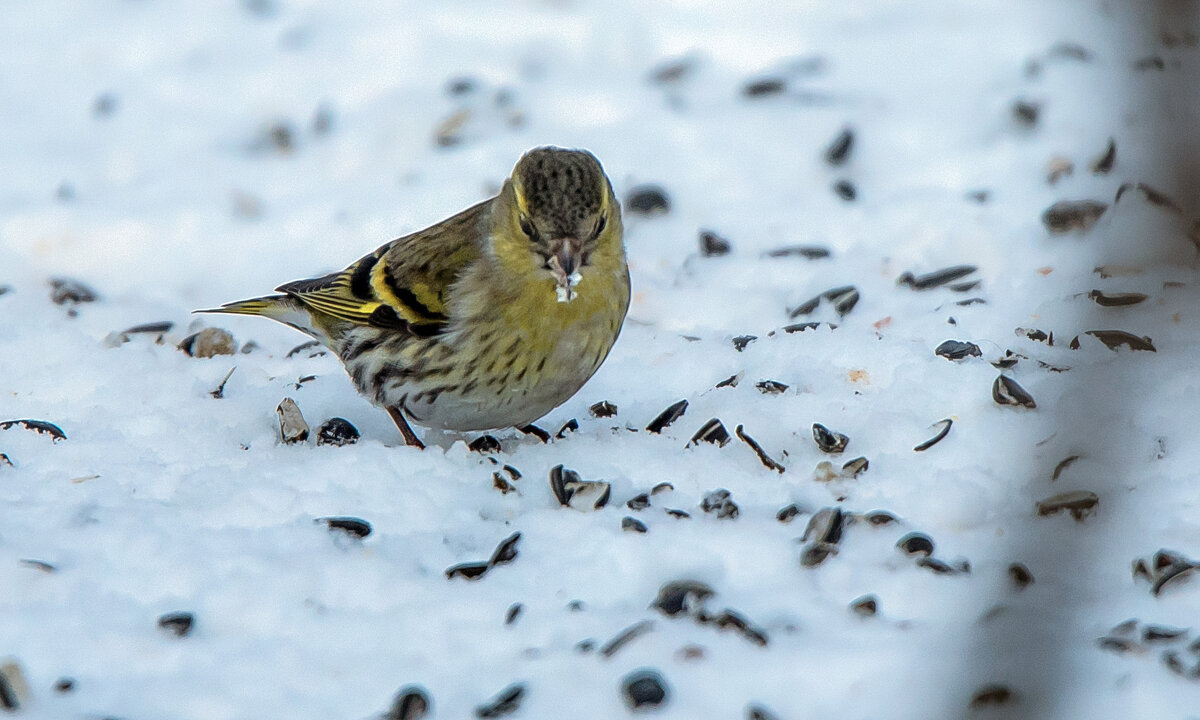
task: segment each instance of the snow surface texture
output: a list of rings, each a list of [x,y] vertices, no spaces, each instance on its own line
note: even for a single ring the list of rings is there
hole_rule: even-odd
[[[0,418],[52,421],[66,440],[14,426],[0,432],[0,493],[0,658],[15,660],[26,683],[21,718],[368,718],[386,712],[401,685],[424,686],[438,718],[467,718],[512,682],[526,686],[514,718],[622,718],[621,679],[638,667],[658,670],[669,689],[657,718],[770,718],[1198,718],[1196,628],[1170,640],[1143,639],[1145,627],[1195,624],[1200,588],[1183,576],[1155,594],[1129,567],[1163,547],[1199,558],[1195,278],[1190,219],[1134,188],[1112,201],[1125,181],[1177,194],[1155,122],[1195,118],[1195,108],[1163,100],[1166,84],[1200,67],[1194,27],[1145,28],[1116,2],[607,3],[559,2],[376,4],[278,0],[205,2],[109,0],[73,4],[5,2],[0,15],[0,365]],[[357,395],[333,356],[287,352],[306,338],[262,319],[191,317],[191,310],[260,294],[283,282],[338,269],[389,239],[435,222],[493,192],[523,150],[541,143],[590,148],[604,163],[622,199],[641,183],[659,183],[672,202],[666,215],[626,217],[635,298],[620,341],[593,381],[539,424],[552,432],[574,417],[580,428],[548,443],[508,430],[494,459],[521,471],[508,495],[493,487],[493,461],[465,447],[472,438],[421,432],[435,445],[423,453],[403,446],[388,416]],[[767,638],[650,608],[662,585],[686,578],[712,587],[702,619],[732,608]],[[890,511],[898,523],[847,522],[834,555],[803,568],[800,536],[815,511]],[[282,444],[275,407],[292,396],[311,425],[344,416],[363,433],[357,445]],[[547,478],[556,464],[612,485],[609,505],[588,513],[558,505]],[[1084,199],[1109,205],[1092,230],[1051,235],[1040,216],[1055,201]],[[226,328],[252,352],[193,359],[174,346],[206,323]],[[976,289],[914,291],[896,279],[961,264],[978,265]],[[684,447],[710,417],[750,434],[786,471],[768,470],[744,441]],[[1094,491],[1100,502],[1086,517],[1037,516],[1036,502],[1067,491]],[[1037,409],[997,405],[990,390],[1007,349],[1020,355],[1005,373],[1033,395]],[[444,575],[454,564],[483,560],[516,531],[518,557],[473,581]],[[862,296],[843,318],[824,303],[811,315],[789,319],[787,309],[844,284]],[[893,547],[908,531],[927,533],[952,573],[939,574]],[[95,303],[51,304],[49,278],[75,277],[98,290]],[[1116,329],[1150,337],[1157,351],[1110,350],[1083,331]],[[114,347],[110,333],[150,321],[173,321],[161,344],[142,334]],[[368,520],[374,532],[359,541],[313,520],[343,514]],[[851,438],[843,455],[824,455],[811,438],[814,421]],[[947,338],[977,343],[983,355],[952,363],[933,352]],[[664,407],[686,397],[687,413],[658,436],[644,428]],[[1101,307],[1085,295],[1093,289],[1149,295],[1131,307]],[[718,487],[730,491],[737,517],[703,512],[700,500]],[[844,126],[855,134],[846,162],[833,168],[823,154]],[[819,462],[869,458],[865,473],[831,480]],[[196,624],[183,638],[156,626],[163,613],[193,612]],[[767,251],[798,244],[829,248],[829,258],[767,257]],[[730,240],[729,255],[701,257],[701,228]],[[599,647],[641,620],[649,629],[606,657]],[[624,503],[665,480],[674,486],[635,511]],[[1111,136],[1118,149],[1110,172],[1090,171]],[[955,422],[941,443],[914,453],[946,417]],[[602,399],[619,406],[616,418],[592,418],[587,408]],[[747,84],[781,79],[782,92],[747,96]],[[1018,590],[1008,573],[1019,561],[1035,582]],[[849,610],[866,593],[879,602],[874,617]],[[1052,185],[1046,175],[1057,157],[1075,168]],[[782,327],[811,319],[834,324],[788,334]],[[621,530],[625,515],[642,521],[646,534]],[[775,513],[793,502],[802,512],[786,524]],[[1053,331],[1053,346],[1014,329]],[[1012,111],[1018,99],[1037,107],[1024,121]],[[779,395],[755,388],[764,379],[788,385]],[[832,189],[840,179],[853,184],[852,201]],[[219,400],[209,394],[235,366]],[[653,79],[675,63],[681,78]]]

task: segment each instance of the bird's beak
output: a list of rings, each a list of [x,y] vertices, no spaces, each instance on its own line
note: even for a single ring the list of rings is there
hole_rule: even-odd
[[[556,289],[559,302],[568,302],[575,297],[575,288],[582,278],[578,272],[582,251],[582,241],[572,237],[564,237],[556,240],[551,244],[552,255],[548,264],[556,281]]]

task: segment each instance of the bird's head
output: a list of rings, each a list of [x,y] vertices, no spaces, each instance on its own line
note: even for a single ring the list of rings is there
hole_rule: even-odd
[[[622,251],[620,206],[599,161],[588,151],[541,147],[529,151],[518,161],[500,196],[496,251],[517,260],[522,254],[534,272],[547,273],[555,280],[558,301],[567,302],[574,298],[577,285],[586,277],[592,264],[620,257]]]

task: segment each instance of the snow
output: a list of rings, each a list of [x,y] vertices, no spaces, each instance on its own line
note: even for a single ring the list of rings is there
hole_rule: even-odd
[[[1197,633],[1121,655],[1095,642],[1124,619],[1187,628],[1195,621],[1196,584],[1171,584],[1158,596],[1129,575],[1131,563],[1164,547],[1197,559],[1195,320],[1195,250],[1184,233],[1192,221],[1148,203],[1136,189],[1111,202],[1122,182],[1143,182],[1183,201],[1156,119],[1184,128],[1197,109],[1164,91],[1198,64],[1195,47],[1169,47],[1108,2],[636,3],[560,2],[353,4],[292,0],[209,3],[109,0],[75,4],[7,3],[0,11],[0,287],[0,418],[53,421],[68,437],[58,442],[16,426],[0,432],[0,567],[0,656],[17,660],[30,687],[18,717],[373,718],[409,683],[425,687],[440,718],[465,717],[514,681],[528,684],[517,717],[623,718],[620,679],[639,667],[659,670],[670,688],[658,718],[738,718],[754,703],[787,718],[1182,717],[1200,704],[1200,684],[1172,673],[1161,659],[1170,650],[1193,668]],[[457,435],[418,430],[433,445],[423,452],[404,447],[388,416],[357,395],[335,358],[286,353],[306,338],[262,319],[196,319],[191,310],[260,294],[283,282],[337,269],[391,238],[433,223],[493,192],[523,150],[542,143],[587,147],[602,160],[621,198],[641,183],[661,184],[673,202],[667,216],[626,218],[635,300],[613,355],[579,394],[538,423],[552,433],[575,417],[580,430],[547,444],[509,429],[495,458],[523,473],[506,496],[493,489],[494,464]],[[711,585],[710,611],[732,608],[769,636],[768,644],[649,608],[662,584],[682,578]],[[813,511],[836,505],[848,512],[891,511],[898,525],[848,525],[836,553],[816,568],[800,567],[801,535]],[[280,443],[275,407],[292,396],[311,425],[344,416],[363,434],[351,447]],[[546,478],[556,464],[612,484],[612,502],[594,513],[559,507]],[[1091,198],[1111,205],[1091,232],[1051,236],[1039,218],[1054,201]],[[199,360],[174,349],[186,334],[215,323],[258,351]],[[979,266],[977,291],[909,290],[895,279],[963,263]],[[787,472],[765,469],[746,444],[685,446],[710,417],[752,435]],[[969,574],[935,575],[892,547],[909,530],[931,535],[938,560],[970,562]],[[997,406],[989,392],[1006,349],[1027,355],[1008,373],[1036,398],[1037,410]],[[1072,489],[1097,492],[1100,509],[1084,520],[1036,516],[1035,502]],[[824,305],[811,317],[788,319],[786,309],[839,285],[856,285],[862,300],[843,318]],[[500,541],[519,530],[518,558],[474,581],[444,577],[451,565],[487,559]],[[71,314],[48,300],[50,277],[78,277],[102,295]],[[1082,331],[1113,329],[1151,337],[1158,352],[1111,351]],[[608,659],[576,648],[584,639],[600,645],[643,619],[653,627]],[[109,333],[160,319],[176,323],[161,345],[145,335],[109,348]],[[358,542],[313,521],[342,514],[368,520],[374,533]],[[813,469],[864,455],[871,464],[859,477],[817,482]],[[814,421],[852,438],[844,456],[824,456],[811,440]],[[832,169],[821,154],[844,125],[857,133],[848,164]],[[1132,308],[1100,308],[1084,296],[1092,288],[1151,296]],[[984,357],[949,363],[932,350],[946,338],[977,342]],[[1017,697],[996,709],[970,710],[971,697],[988,684],[1005,684]],[[717,487],[730,490],[740,515],[720,520],[697,507]],[[458,145],[438,147],[435,130],[458,110],[472,110]],[[799,244],[829,247],[829,259],[764,258],[766,250]],[[686,397],[688,412],[658,436],[643,429],[664,407]],[[155,626],[162,613],[192,611],[196,628],[178,639]],[[746,99],[741,87],[765,76],[788,80],[783,95]],[[700,257],[701,228],[730,239],[730,256]],[[1016,98],[1042,103],[1036,127],[1020,127],[1010,109]],[[655,84],[649,75],[681,57],[692,63],[679,83]],[[638,512],[623,503],[665,480],[675,487]],[[1052,156],[1072,160],[1076,171],[1052,186],[1044,179]],[[1108,176],[1087,171],[1114,136],[1117,164]],[[1006,577],[1009,563],[1025,562],[1036,582],[1018,592]],[[879,598],[880,615],[859,618],[847,606],[865,593]],[[1168,60],[1165,71],[1136,71],[1130,63],[1156,53]],[[955,420],[945,440],[917,454],[943,417]],[[587,407],[603,399],[619,406],[617,418],[593,419]],[[810,318],[839,326],[787,334],[781,327]],[[1053,347],[1013,332],[1017,327],[1054,331]],[[458,98],[445,92],[452,79],[473,78],[476,89]],[[1088,48],[1087,62],[1053,52],[1064,41]],[[271,145],[270,127],[289,127],[291,150]],[[788,525],[774,518],[790,502],[806,511]],[[841,178],[857,186],[854,203],[832,193]],[[646,535],[620,530],[626,514],[647,524]],[[778,396],[754,388],[767,378],[790,386]],[[1052,483],[1053,468],[1070,454],[1081,456]],[[209,394],[234,366],[222,399]],[[1130,267],[1105,280],[1097,265]],[[732,337],[759,336],[738,353]]]

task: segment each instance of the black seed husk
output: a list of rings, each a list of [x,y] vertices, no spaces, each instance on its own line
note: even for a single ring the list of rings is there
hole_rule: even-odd
[[[1089,200],[1079,201],[1061,201],[1054,204],[1043,213],[1042,220],[1051,233],[1062,234],[1077,230],[1081,232],[1087,232],[1097,223],[1108,207],[1106,203]]]
[[[1090,169],[1093,174],[1106,174],[1110,172],[1115,164],[1116,154],[1116,146],[1115,139],[1110,138],[1103,154],[1092,162]]]
[[[943,426],[934,437],[912,448],[916,452],[922,452],[934,446],[948,435],[953,424],[953,419],[947,418],[937,422]]]
[[[670,201],[664,189],[655,185],[644,185],[633,188],[627,197],[626,206],[627,211],[636,215],[643,215],[666,214],[670,209]]]
[[[52,423],[44,421],[29,419],[19,419],[15,420],[0,421],[0,430],[7,430],[15,425],[20,425],[27,430],[33,431],[39,434],[48,434],[51,438],[52,442],[67,439],[67,437],[60,427]]]
[[[844,451],[849,441],[848,436],[833,431],[819,423],[814,423],[812,427],[813,436],[818,448],[824,452],[832,454],[839,454]]]
[[[616,416],[618,412],[618,407],[607,401],[601,401],[590,406],[589,411],[592,416],[598,418],[604,418]]]
[[[659,433],[674,422],[684,415],[688,406],[688,401],[685,399],[676,402],[668,407],[649,423],[646,427],[647,431],[653,433]]]
[[[468,445],[468,449],[474,452],[485,454],[499,452],[501,451],[501,445],[498,439],[491,435],[484,434],[472,441]]]
[[[982,353],[978,345],[970,342],[951,340],[946,340],[935,349],[935,355],[943,357],[949,360],[961,360],[970,356],[977,357],[981,357]]]
[[[637,638],[649,632],[653,629],[653,622],[649,620],[642,620],[624,629],[602,646],[599,651],[600,655],[604,657],[612,657],[624,647]]]
[[[794,246],[787,246],[771,250],[766,253],[767,257],[775,258],[790,257],[801,257],[805,259],[820,259],[829,257],[832,253],[828,248],[817,246],[810,246],[796,245]]]
[[[758,339],[758,337],[753,335],[743,335],[732,338],[732,343],[735,349],[739,352],[744,351],[747,346]]]
[[[1021,563],[1013,563],[1008,566],[1007,572],[1010,580],[1017,589],[1022,589],[1034,583],[1034,577],[1028,567]]]
[[[835,194],[844,201],[854,201],[857,197],[857,189],[852,183],[846,180],[839,180],[834,183],[833,188]]]
[[[715,593],[706,583],[690,580],[676,580],[663,585],[660,589],[651,607],[660,611],[669,616],[674,616],[685,613],[696,614],[701,612],[704,602]]]
[[[853,601],[850,606],[851,611],[860,616],[869,617],[876,615],[878,611],[878,599],[873,595],[864,595]]]
[[[906,554],[912,556],[919,556],[928,557],[934,552],[934,544],[931,538],[927,535],[917,532],[911,532],[902,537],[897,543],[896,547]]]
[[[402,688],[397,694],[390,709],[384,716],[384,720],[421,720],[427,716],[432,704],[427,692],[419,686],[411,685]]]
[[[371,525],[366,521],[356,517],[340,516],[335,517],[330,517],[318,518],[313,522],[323,523],[327,526],[329,530],[341,531],[348,535],[359,539],[364,538],[370,535],[372,531]]]
[[[699,239],[701,254],[705,257],[715,257],[727,255],[731,252],[731,243],[726,239],[709,230],[701,230]]]
[[[972,265],[960,265],[946,268],[917,276],[910,272],[903,273],[897,280],[897,284],[905,285],[914,290],[924,290],[936,288],[962,278],[974,272],[979,268]]]
[[[158,626],[177,637],[184,637],[190,634],[193,628],[195,620],[194,615],[189,612],[174,612],[165,614],[159,617],[157,621]]]
[[[627,706],[631,709],[655,708],[662,705],[667,701],[668,691],[663,678],[657,671],[646,669],[641,669],[630,673],[623,678],[621,682],[622,692]]]
[[[573,418],[564,423],[564,424],[555,435],[556,439],[563,439],[567,433],[577,431],[579,428],[579,424],[577,419]]]
[[[848,126],[843,128],[839,134],[827,149],[824,156],[827,163],[835,167],[844,164],[849,157],[853,147],[855,135],[853,129]]]
[[[521,538],[521,532],[515,532],[499,544],[493,553],[489,561],[490,566],[505,564],[512,562],[518,556],[517,546]]]
[[[518,710],[527,688],[523,683],[516,683],[507,687],[486,703],[475,708],[475,715],[480,718],[495,718],[510,715]]]
[[[452,579],[456,577],[460,577],[471,580],[477,579],[483,576],[491,567],[488,562],[469,562],[455,565],[447,569],[445,573],[448,579]]]
[[[785,467],[771,458],[765,451],[757,441],[744,432],[743,425],[739,424],[735,429],[735,434],[753,450],[762,464],[769,469],[782,473],[785,471]]]
[[[689,442],[689,445],[697,445],[701,442],[705,442],[723,447],[729,442],[730,437],[726,429],[718,418],[713,418],[708,421],[694,434]]]
[[[1030,409],[1036,409],[1036,403],[1030,394],[1014,380],[1006,376],[998,376],[993,385],[992,391],[993,399],[997,404],[1004,405],[1020,406]]]
[[[317,434],[317,445],[326,445],[343,446],[354,444],[359,440],[360,434],[353,424],[343,418],[334,417],[325,421],[320,427]]]

